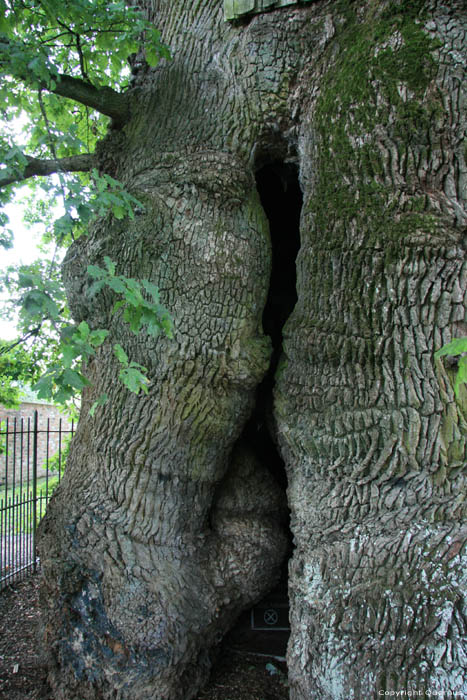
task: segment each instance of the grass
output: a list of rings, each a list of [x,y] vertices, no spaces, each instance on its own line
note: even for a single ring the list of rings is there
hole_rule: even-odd
[[[31,492],[32,494],[32,479],[28,482],[22,482],[21,484],[15,485],[15,489],[10,485],[6,492],[2,489],[0,492],[0,499],[4,504],[9,502],[9,498],[13,501],[16,497],[20,498],[28,497]],[[46,487],[50,495],[58,483],[58,476],[49,477],[48,480],[46,475],[37,478],[37,495],[42,490],[45,496],[45,489]]]

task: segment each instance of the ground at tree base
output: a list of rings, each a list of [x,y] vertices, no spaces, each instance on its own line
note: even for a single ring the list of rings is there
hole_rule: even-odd
[[[38,596],[39,576],[31,576],[26,580],[0,592],[0,700],[55,700],[47,681],[45,668],[39,652],[37,640],[37,630],[39,619]],[[288,696],[287,682],[284,672],[284,666],[275,660],[237,652],[224,648],[212,673],[210,684],[198,695],[196,700],[286,700]],[[265,667],[271,662],[279,672],[271,676]]]

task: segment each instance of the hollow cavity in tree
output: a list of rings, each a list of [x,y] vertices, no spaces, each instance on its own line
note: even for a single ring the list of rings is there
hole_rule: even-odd
[[[275,376],[282,352],[282,334],[283,328],[297,301],[296,280],[296,259],[300,246],[300,216],[302,204],[302,193],[299,185],[297,168],[292,164],[274,162],[261,168],[256,175],[256,182],[262,205],[269,222],[271,242],[271,271],[268,295],[263,314],[263,327],[265,334],[270,336],[273,348],[269,370],[257,388],[255,405],[251,416],[245,426],[240,441],[251,449],[260,463],[267,467],[285,493],[287,487],[287,478],[285,464],[281,456],[277,442],[274,414],[273,395]],[[292,534],[289,529],[290,546],[284,561],[280,590],[286,590],[288,560],[292,551]]]

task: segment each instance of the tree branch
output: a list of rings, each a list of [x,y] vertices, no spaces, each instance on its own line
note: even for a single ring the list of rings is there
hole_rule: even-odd
[[[1,177],[1,170],[0,173],[0,188],[4,187],[10,184],[24,180],[34,176],[45,176],[59,172],[86,172],[91,170],[95,165],[95,158],[93,154],[86,153],[58,159],[44,160],[26,156],[28,162],[22,175],[17,177]]]
[[[126,95],[118,92],[109,87],[96,87],[90,83],[78,78],[65,75],[59,75],[56,86],[52,89],[44,84],[43,89],[48,90],[58,95],[72,99],[97,110],[101,113],[112,118],[117,125],[122,125],[128,120],[130,115],[129,102]]]
[[[37,325],[37,326],[30,330],[20,338],[16,341],[15,341],[10,344],[5,344],[0,347],[0,355],[8,352],[13,349],[18,345],[24,342],[33,336],[37,336],[41,330],[42,322]]]
[[[107,86],[97,87],[85,80],[67,75],[57,73],[55,68],[42,56],[43,62],[42,68],[50,72],[51,82],[40,78],[44,75],[30,69],[29,59],[33,60],[37,59],[37,50],[35,53],[24,44],[2,37],[0,41],[0,67],[3,73],[9,74],[34,87],[49,91],[60,96],[69,98],[88,106],[113,119],[116,125],[123,125],[130,117],[129,101],[126,94],[120,93]],[[18,60],[12,62],[12,57]]]

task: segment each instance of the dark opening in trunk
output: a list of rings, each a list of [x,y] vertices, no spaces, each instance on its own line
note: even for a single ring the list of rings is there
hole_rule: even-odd
[[[245,428],[244,436],[251,445],[262,463],[266,465],[285,491],[287,484],[285,466],[276,446],[273,410],[273,394],[275,374],[282,350],[282,330],[297,301],[296,282],[296,259],[300,246],[300,216],[302,204],[302,195],[299,184],[297,166],[277,162],[260,169],[256,175],[257,187],[263,208],[269,221],[272,250],[272,265],[268,296],[263,313],[263,328],[265,333],[271,337],[273,349],[269,370],[257,389],[255,409]]]
[[[275,374],[282,351],[282,336],[283,326],[292,312],[297,300],[296,283],[296,259],[300,246],[300,214],[303,201],[298,179],[298,171],[295,165],[275,162],[260,169],[256,175],[257,187],[263,207],[269,221],[272,250],[272,265],[268,297],[263,313],[263,330],[272,339],[273,351],[270,366],[265,378],[257,388],[255,407],[240,439],[247,442],[258,458],[270,471],[278,483],[285,491],[288,486],[285,465],[280,455],[276,439],[276,429],[273,411],[273,394]],[[288,636],[288,601],[287,590],[288,556],[284,562],[281,583],[262,601],[242,616],[229,638],[230,643],[246,651],[281,656],[285,655]],[[290,538],[290,555],[292,551],[292,534]]]
[[[263,313],[263,331],[272,338],[274,352],[270,372],[274,375],[282,348],[282,330],[297,301],[296,282],[296,259],[300,246],[300,216],[303,199],[299,183],[297,166],[290,164],[274,163],[259,170],[256,176],[257,186],[263,208],[269,221],[272,250],[272,266],[268,297]]]

